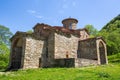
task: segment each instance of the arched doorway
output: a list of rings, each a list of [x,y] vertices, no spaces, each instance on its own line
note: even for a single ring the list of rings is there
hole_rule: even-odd
[[[102,64],[106,64],[106,60],[105,51],[105,47],[103,43],[103,42],[100,41],[99,44],[99,48],[100,60],[101,65]]]
[[[12,48],[11,62],[11,68],[13,69],[17,69],[21,68],[21,62],[22,52],[22,48],[23,42],[21,38],[18,38],[14,40]]]

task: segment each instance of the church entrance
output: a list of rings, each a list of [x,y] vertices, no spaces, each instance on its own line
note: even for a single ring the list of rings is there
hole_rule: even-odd
[[[105,53],[105,48],[102,42],[99,43],[99,48],[100,60],[101,65],[102,64],[106,64],[106,60]]]

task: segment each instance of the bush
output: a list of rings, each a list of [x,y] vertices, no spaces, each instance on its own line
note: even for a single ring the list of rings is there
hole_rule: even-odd
[[[0,61],[0,70],[7,68],[7,64],[8,65],[5,61]]]
[[[107,73],[103,72],[99,72],[98,75],[98,77],[103,78],[109,78],[111,76]]]
[[[120,63],[120,53],[116,54],[113,55],[109,56],[108,55],[108,59],[110,63]]]
[[[8,66],[9,56],[9,52],[10,52],[8,47],[3,43],[1,43],[0,48],[0,70],[3,69],[4,69]]]

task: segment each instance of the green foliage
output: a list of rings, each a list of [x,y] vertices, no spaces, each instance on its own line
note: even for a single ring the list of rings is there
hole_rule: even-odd
[[[0,25],[0,44],[2,42],[6,44],[8,46],[10,46],[10,41],[9,40],[12,35],[12,34],[9,29],[10,28],[8,28],[4,26]]]
[[[7,44],[1,43],[0,44],[0,54],[4,54],[9,53],[9,50],[7,46],[5,45]]]
[[[118,28],[120,28],[120,15],[119,15],[114,18],[108,23],[102,28],[105,29],[110,32],[117,29]]]
[[[98,31],[98,30],[93,27],[93,25],[88,25],[90,24],[86,25],[85,27],[88,31],[89,32],[91,37],[93,37],[97,35]]]
[[[28,31],[26,32],[30,34],[34,32],[32,30],[28,30]]]
[[[103,29],[99,32],[97,36],[103,36],[107,44],[107,47],[108,55],[116,54],[120,52],[120,15],[119,15],[113,19],[103,27]]]
[[[12,33],[8,30],[10,29],[4,26],[0,25],[0,70],[5,69],[7,67],[9,59],[8,61],[9,57],[9,55],[10,51],[8,47],[10,46],[10,41],[9,40],[12,35]]]
[[[77,68],[48,68],[36,69],[20,70],[12,72],[1,73],[0,75],[0,79],[3,80],[119,80],[120,78],[120,66],[119,68],[120,64],[108,64],[110,65],[94,66],[87,67]]]
[[[108,59],[109,63],[120,63],[120,53],[119,53],[117,54],[116,54],[108,56]]]
[[[99,72],[98,75],[100,78],[109,78],[110,77],[109,73],[103,72]]]
[[[9,59],[8,61],[9,57],[9,52],[10,52],[8,47],[3,43],[0,43],[0,70],[3,69],[5,69],[7,67],[8,63]]]

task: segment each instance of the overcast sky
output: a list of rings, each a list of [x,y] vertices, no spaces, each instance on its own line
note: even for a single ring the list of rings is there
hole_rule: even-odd
[[[0,0],[0,24],[5,26],[9,28],[14,33],[17,31],[25,31],[32,30],[32,29],[36,23],[44,23],[48,24],[52,26],[62,26],[62,25],[61,21],[66,18],[70,17],[75,18],[79,21],[77,26],[79,27],[77,28],[82,28],[86,25],[88,24],[92,24],[93,26],[99,30],[108,22],[113,18],[120,14],[120,0]]]

